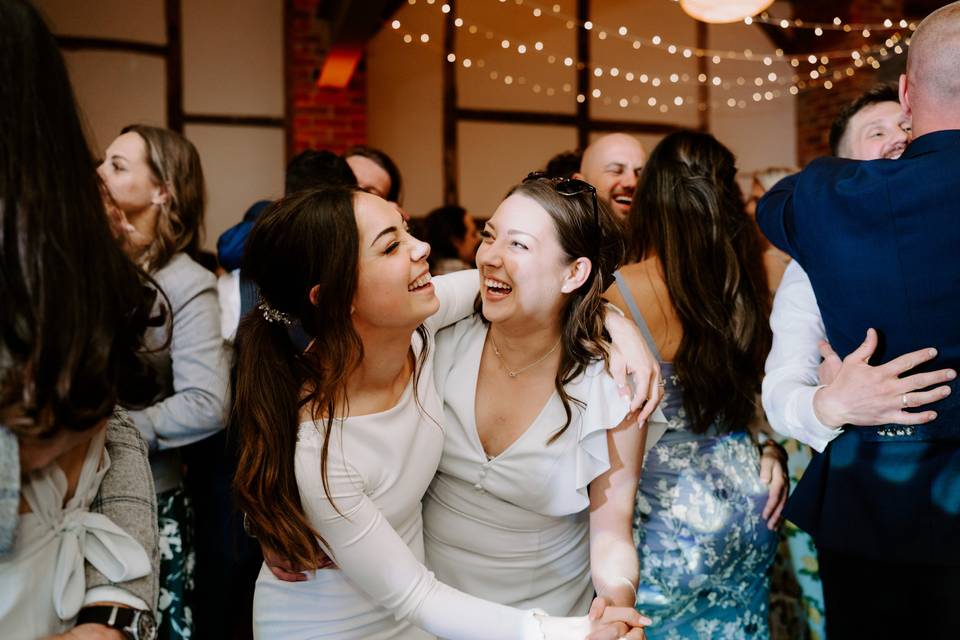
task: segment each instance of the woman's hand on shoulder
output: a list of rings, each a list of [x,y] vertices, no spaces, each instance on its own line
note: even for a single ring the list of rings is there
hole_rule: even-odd
[[[608,309],[606,313],[605,325],[612,339],[609,364],[610,372],[623,396],[630,397],[630,382],[632,382],[633,394],[630,407],[631,411],[639,410],[638,423],[642,424],[654,412],[662,397],[663,387],[661,383],[659,364],[636,325],[616,312]]]

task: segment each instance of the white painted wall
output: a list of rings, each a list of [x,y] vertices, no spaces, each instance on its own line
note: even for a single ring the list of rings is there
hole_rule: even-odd
[[[184,108],[189,113],[283,117],[284,113],[283,32],[283,0],[182,0]],[[257,200],[282,195],[285,158],[283,130],[276,128],[188,125],[184,133],[199,149],[207,184],[206,247],[214,250],[218,234],[239,220],[246,208]],[[166,126],[166,70],[163,58],[112,51],[79,51],[65,55],[80,107],[86,120],[93,149],[102,152],[125,124],[138,123]],[[115,38],[157,44],[167,41],[163,0],[34,0],[57,35]]]

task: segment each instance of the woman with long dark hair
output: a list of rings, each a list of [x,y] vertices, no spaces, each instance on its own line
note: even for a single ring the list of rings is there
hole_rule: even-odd
[[[343,188],[297,193],[274,205],[258,219],[249,240],[244,267],[260,289],[262,304],[242,320],[237,336],[237,381],[234,407],[239,456],[235,487],[240,505],[263,544],[299,567],[316,567],[322,554],[329,555],[337,567],[313,572],[307,581],[281,582],[264,566],[258,581],[254,610],[255,632],[259,638],[429,638],[433,634],[449,638],[583,638],[592,624],[585,618],[553,618],[480,600],[443,585],[423,566],[421,500],[436,471],[443,445],[442,406],[435,386],[433,358],[428,356],[438,328],[470,313],[477,289],[476,272],[457,273],[432,282],[426,262],[429,246],[409,236],[398,208],[373,195]],[[606,621],[623,620],[636,627],[642,620],[631,609],[610,607],[603,611]],[[304,352],[296,347],[287,331],[296,319],[313,340]],[[609,624],[596,637],[618,637],[622,628]]]
[[[733,154],[710,134],[683,131],[667,135],[653,151],[641,174],[629,217],[628,249],[633,263],[621,269],[607,297],[629,309],[659,355],[666,386],[662,405],[669,427],[648,453],[637,498],[635,537],[641,568],[637,607],[653,619],[649,638],[694,637],[766,638],[769,585],[766,574],[776,551],[777,535],[773,530],[785,495],[778,488],[776,500],[760,476],[761,451],[747,429],[756,414],[764,361],[772,340],[768,323],[770,297],[763,271],[762,252],[752,222],[744,210]],[[783,477],[772,478],[764,468],[763,479],[782,488]]]
[[[183,484],[181,448],[222,430],[227,409],[228,357],[221,335],[219,307],[215,276],[195,261],[201,242],[206,188],[196,147],[177,132],[144,125],[130,125],[110,145],[98,170],[106,188],[109,205],[125,226],[125,246],[130,257],[156,280],[170,304],[172,328],[148,332],[147,343],[155,350],[146,359],[159,389],[147,407],[131,411],[131,416],[150,446],[162,540],[160,624],[160,638],[190,637],[193,616],[190,610],[193,578],[192,513]]]
[[[6,453],[11,442],[20,450],[11,460],[1,456],[4,475],[12,471],[14,485],[0,484],[0,530],[15,522],[17,535],[9,554],[0,558],[0,635],[4,637],[43,637],[72,628],[82,606],[95,596],[92,586],[126,582],[99,593],[149,611],[156,598],[151,560],[155,558],[156,531],[145,451],[135,428],[113,412],[118,402],[144,402],[149,390],[138,358],[157,294],[144,273],[128,260],[116,243],[104,209],[92,154],[86,142],[67,72],[56,42],[34,7],[19,0],[0,0],[0,208],[0,436]],[[97,492],[108,499],[98,514],[90,511]],[[130,621],[136,614],[113,609],[114,621]],[[85,575],[85,563],[105,573]],[[127,530],[142,535],[136,541]]]

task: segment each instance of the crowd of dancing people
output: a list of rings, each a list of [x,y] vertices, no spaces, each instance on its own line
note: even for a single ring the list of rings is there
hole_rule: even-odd
[[[877,85],[840,111],[829,134],[833,156],[796,168],[770,168],[741,180],[732,151],[710,133],[676,130],[648,151],[626,132],[599,136],[585,150],[558,154],[507,186],[494,212],[472,212],[452,203],[412,218],[404,209],[401,171],[385,152],[371,147],[300,152],[287,166],[283,198],[256,202],[217,242],[216,256],[203,251],[205,187],[200,155],[185,137],[167,129],[131,123],[104,149],[89,148],[58,43],[26,0],[0,0],[0,611],[0,637],[12,639],[274,639],[631,640],[955,637],[960,617],[960,405],[951,393],[960,356],[957,196],[960,175],[960,2],[936,10],[918,26],[899,85]]]

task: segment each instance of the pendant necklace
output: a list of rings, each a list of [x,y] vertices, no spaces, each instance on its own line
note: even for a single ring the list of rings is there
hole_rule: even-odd
[[[516,378],[518,375],[542,362],[555,351],[559,347],[561,340],[559,339],[550,350],[533,362],[525,366],[515,370],[510,369],[505,360],[491,332],[488,333],[493,349],[494,353],[501,363],[508,374],[509,378]]]

